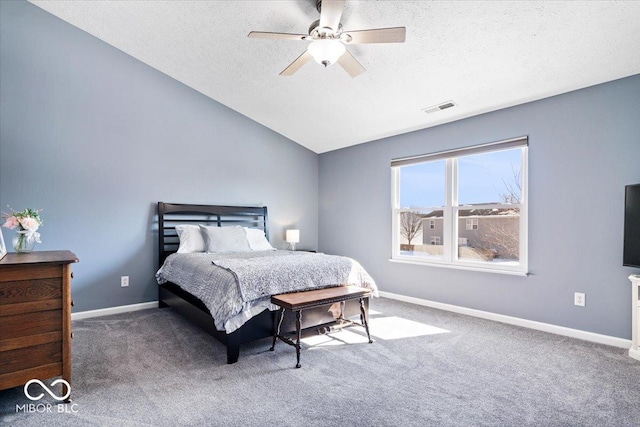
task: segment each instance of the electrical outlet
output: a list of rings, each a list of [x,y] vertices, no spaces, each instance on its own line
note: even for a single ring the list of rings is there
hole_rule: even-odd
[[[121,276],[121,287],[128,287],[129,285],[129,276]]]
[[[586,301],[586,297],[585,293],[574,292],[574,305],[578,306],[585,307]]]

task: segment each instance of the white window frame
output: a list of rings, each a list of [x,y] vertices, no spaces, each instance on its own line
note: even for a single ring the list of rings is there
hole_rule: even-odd
[[[429,221],[429,229],[435,229],[435,220],[431,219]]]
[[[430,244],[433,245],[439,245],[441,244],[441,240],[440,236],[431,236],[430,239]]]
[[[528,141],[526,136],[513,139],[466,148],[395,160],[391,161],[392,215],[392,257],[389,261],[432,266],[518,275],[528,275]],[[519,261],[517,265],[502,265],[495,263],[458,259],[458,245],[453,242],[457,242],[459,210],[469,210],[469,206],[458,206],[458,185],[457,180],[458,158],[466,155],[477,154],[509,149],[521,146],[521,195],[519,204],[504,205],[498,204],[474,205],[474,209],[490,209],[502,206],[507,206],[518,209],[520,214],[519,231]],[[437,259],[406,255],[400,254],[399,214],[409,209],[400,209],[400,169],[403,165],[434,161],[441,159],[446,159],[445,176],[446,197],[444,207],[425,207],[415,208],[420,210],[443,209],[443,257]]]
[[[475,219],[467,218],[466,221],[466,230],[469,231],[474,230],[478,230],[478,220],[476,217]]]

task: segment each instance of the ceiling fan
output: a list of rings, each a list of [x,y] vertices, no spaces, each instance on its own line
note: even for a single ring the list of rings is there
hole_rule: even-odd
[[[326,67],[338,62],[352,78],[364,73],[365,69],[346,48],[345,45],[378,43],[404,43],[406,35],[406,27],[398,27],[349,31],[343,31],[340,21],[343,11],[345,0],[316,0],[316,7],[320,14],[320,19],[313,22],[309,28],[309,35],[297,34],[253,31],[248,34],[248,38],[257,38],[311,41],[306,50],[294,61],[279,74],[283,76],[291,76],[312,58]]]

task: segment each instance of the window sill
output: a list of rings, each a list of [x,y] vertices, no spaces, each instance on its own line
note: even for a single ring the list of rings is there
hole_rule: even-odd
[[[517,276],[527,276],[531,273],[512,270],[507,270],[491,268],[478,267],[467,265],[452,264],[433,262],[416,261],[412,260],[392,258],[387,260],[394,263],[418,265],[422,266],[444,268],[459,270],[476,271],[480,272],[493,273]]]

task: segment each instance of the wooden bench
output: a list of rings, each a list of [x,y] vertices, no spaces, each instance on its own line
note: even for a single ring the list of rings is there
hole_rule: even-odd
[[[359,325],[364,327],[366,331],[369,343],[372,343],[369,330],[367,315],[364,302],[371,294],[371,290],[354,286],[341,286],[335,287],[299,292],[276,295],[271,297],[271,302],[280,307],[280,317],[273,338],[273,343],[270,349],[273,352],[278,338],[286,343],[295,347],[296,351],[297,361],[296,368],[300,368],[300,353],[301,327],[302,311],[307,309],[325,305],[329,305],[359,298],[361,315],[361,323],[354,322],[348,319],[343,318],[341,313],[339,320],[346,323]],[[296,318],[296,331],[297,339],[295,342],[289,338],[280,334],[280,330],[286,309],[295,312]]]

